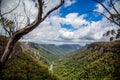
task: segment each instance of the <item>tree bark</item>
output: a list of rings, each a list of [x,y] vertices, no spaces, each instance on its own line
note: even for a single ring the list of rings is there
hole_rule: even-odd
[[[19,39],[16,38],[16,40],[13,36],[12,38],[9,38],[8,42],[5,48],[5,50],[2,56],[0,61],[2,62],[0,63],[3,63],[7,61],[13,49],[15,44]]]

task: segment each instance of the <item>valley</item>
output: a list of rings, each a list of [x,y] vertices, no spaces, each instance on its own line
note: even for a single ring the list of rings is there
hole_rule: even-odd
[[[70,44],[68,45],[64,45],[44,44],[39,44],[31,42],[21,42],[17,43],[13,52],[17,54],[11,55],[11,60],[10,58],[4,67],[4,68],[2,71],[1,77],[0,80],[3,79],[11,79],[13,74],[14,76],[13,77],[19,78],[21,77],[21,79],[28,80],[28,78],[32,77],[31,78],[30,80],[35,79],[35,80],[39,80],[41,78],[49,80],[88,80],[119,80],[120,68],[120,40],[115,40],[117,41],[107,42],[95,42],[82,47],[83,46]],[[45,75],[40,77],[39,72],[42,75],[44,74]],[[15,76],[16,70],[18,73]],[[3,41],[5,41],[1,39],[1,43]],[[7,74],[12,74],[8,76],[7,75]],[[31,74],[34,72],[36,74]],[[11,69],[11,70],[8,69],[12,68]],[[3,45],[2,43],[1,46]],[[15,66],[12,65],[14,64]],[[22,75],[23,75],[25,76],[21,76]],[[35,76],[33,77],[30,76]],[[16,51],[17,49],[17,53]]]

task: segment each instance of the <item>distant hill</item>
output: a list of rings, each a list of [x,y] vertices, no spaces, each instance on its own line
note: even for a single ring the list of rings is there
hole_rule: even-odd
[[[76,50],[84,48],[83,47],[79,45],[75,44],[64,44],[60,45],[50,44],[41,44],[30,42],[25,43],[23,44],[30,48],[34,48],[34,49],[38,50],[37,53],[37,55],[40,55],[42,59],[43,61],[43,59],[47,60],[47,64],[49,60],[49,62],[50,62],[61,59],[71,54],[71,52],[72,52]],[[35,50],[31,49],[29,49],[33,51]],[[35,54],[36,50],[35,52],[31,52]],[[45,60],[44,62],[46,62]]]
[[[79,49],[83,49],[83,46],[82,46],[78,44],[63,44],[58,46],[66,51],[71,52],[75,51]]]
[[[60,48],[56,45],[52,44],[40,44],[41,47],[47,51],[53,54],[56,54],[61,55],[66,53],[66,51],[64,49]]]
[[[83,49],[85,47],[78,44],[63,44],[59,45],[51,44],[41,44],[30,42],[29,42],[26,44],[33,48],[37,49],[42,48],[47,51],[53,54],[60,54],[67,53],[75,51],[79,49]]]
[[[116,40],[118,41],[106,42],[98,42],[92,43],[88,45],[86,45],[85,49],[81,50],[78,50],[72,53],[75,53],[69,57],[68,57],[65,59],[57,61],[54,65],[54,72],[60,76],[64,80],[119,80],[120,78],[120,74],[119,76],[120,72],[120,40]]]
[[[31,42],[27,42],[26,44],[26,42],[21,45],[26,48],[24,49],[30,52],[36,57],[40,60],[41,60],[45,63],[49,64],[53,61],[58,60],[64,57],[66,53],[66,51],[60,48],[56,45],[52,44],[40,44]]]
[[[66,53],[66,51],[64,49],[60,48],[56,45],[52,44],[40,44],[32,42],[29,42],[25,44],[28,45],[28,46],[33,48],[38,49],[42,48],[43,49],[49,53],[54,54],[58,54],[58,55]]]

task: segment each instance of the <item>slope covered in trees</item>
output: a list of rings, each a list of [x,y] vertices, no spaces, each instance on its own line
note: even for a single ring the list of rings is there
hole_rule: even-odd
[[[87,48],[81,51],[77,50],[79,51],[74,52],[74,54],[67,58],[63,60],[61,60],[57,62],[56,63],[54,67],[54,73],[58,74],[59,75],[64,79],[62,80],[119,80],[120,78],[119,73],[120,75],[120,61],[119,63],[120,59],[120,39],[119,41],[107,42],[99,42],[90,44],[87,46],[85,47]]]
[[[46,65],[42,62],[34,57],[33,56],[31,52],[29,51],[25,52],[27,51],[23,51],[20,45],[22,43],[17,43],[14,49],[12,54],[16,54],[11,56],[13,58],[11,58],[6,62],[4,66],[1,66],[0,64],[0,70],[1,68],[0,75],[0,80],[59,80],[59,78],[55,75],[50,72],[47,65]],[[3,48],[2,48],[6,41],[6,40],[7,39],[2,37],[4,36],[0,37],[0,42],[1,42],[0,46],[1,48],[0,52],[1,51],[0,55],[2,55],[3,50],[1,49],[5,49]]]

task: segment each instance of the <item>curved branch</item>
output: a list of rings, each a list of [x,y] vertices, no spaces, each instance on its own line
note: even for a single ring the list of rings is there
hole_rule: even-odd
[[[112,18],[112,14],[106,6],[98,0],[92,0],[100,4],[110,15]]]
[[[0,1],[0,16],[1,14],[1,0]]]
[[[25,7],[25,3],[23,1],[24,12],[27,18],[27,25],[31,24],[30,23],[30,19],[27,14]]]
[[[43,21],[44,21],[47,16],[52,12],[60,7],[64,2],[64,0],[61,0],[61,3],[57,6],[54,8],[52,8],[42,19],[42,13],[43,15],[42,10],[43,12],[42,8],[43,10],[43,5],[42,0],[38,0],[39,10],[38,12],[38,16],[34,22],[19,30],[15,32],[14,36],[18,36],[19,34],[20,37],[28,33],[34,29]]]
[[[120,24],[116,22],[112,19],[108,17],[104,14],[100,12],[96,11],[89,11],[87,12],[91,12],[103,15],[105,18],[119,26],[120,26]]]
[[[10,13],[16,9],[19,5],[21,0],[19,0],[19,1],[16,7],[11,10],[8,12],[1,14],[3,16]],[[1,1],[2,0],[0,0],[0,1]]]
[[[60,7],[64,2],[64,0],[61,0],[61,3],[57,6],[56,7],[51,9],[51,10],[46,13],[46,14],[42,19],[43,22],[49,14]]]
[[[119,12],[118,12],[113,3],[113,0],[110,0],[110,4],[111,4],[115,12],[120,16]]]
[[[112,6],[116,13],[120,15],[116,8],[115,7],[112,0],[110,0],[110,2]]]

